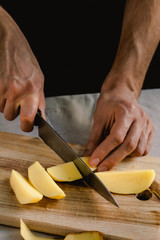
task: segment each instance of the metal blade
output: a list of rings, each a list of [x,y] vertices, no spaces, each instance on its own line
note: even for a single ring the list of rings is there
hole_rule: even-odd
[[[35,121],[38,126],[39,131],[39,135],[48,146],[63,160],[67,162],[73,161],[75,165],[78,169],[83,177],[83,179],[86,183],[103,197],[107,200],[109,201],[116,206],[119,207],[118,203],[116,201],[112,195],[101,181],[91,170],[83,161],[74,151],[52,127],[41,117],[39,113],[37,113],[36,116]]]

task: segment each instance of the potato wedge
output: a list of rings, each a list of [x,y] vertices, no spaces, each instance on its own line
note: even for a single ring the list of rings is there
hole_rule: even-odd
[[[69,162],[67,163],[61,164],[48,168],[47,167],[47,171],[50,175],[55,181],[64,182],[69,182],[81,179],[82,177],[82,176],[76,167],[73,162]],[[96,168],[89,166],[89,157],[81,157],[82,159],[91,170],[94,171]]]
[[[151,169],[149,170],[141,170],[115,171],[97,172],[96,174],[108,189],[110,191],[113,193],[122,194],[136,194],[141,192],[147,189],[152,183],[155,177],[155,171]]]
[[[49,198],[56,199],[61,199],[65,197],[66,196],[64,192],[55,182],[47,172],[37,160],[36,162],[31,165],[28,169],[28,177],[30,182],[40,193]]]
[[[19,203],[24,204],[32,203],[36,203],[40,201],[43,197],[43,195],[36,190],[28,181],[27,179],[18,172],[14,170],[12,170],[10,178],[10,184],[14,192]]]
[[[34,235],[27,226],[21,218],[20,221],[20,233],[24,240],[54,240],[54,238],[51,239],[47,238],[39,237]]]
[[[100,232],[94,231],[92,232],[88,232],[76,233],[72,233],[67,235],[64,240],[103,240],[103,238],[102,234],[98,233]]]
[[[93,231],[91,232],[74,233],[69,234],[64,238],[61,239],[68,240],[103,240],[103,236],[99,232]],[[21,235],[24,239],[25,240],[55,240],[55,238],[46,238],[35,236],[30,230],[21,218],[20,223],[20,231]]]

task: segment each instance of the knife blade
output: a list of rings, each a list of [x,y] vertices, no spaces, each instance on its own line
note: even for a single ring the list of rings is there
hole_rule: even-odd
[[[66,142],[47,122],[41,116],[40,112],[37,112],[35,119],[35,123],[38,127],[38,129],[39,137],[55,152],[64,162],[68,162],[73,161],[75,165],[83,177],[83,180],[92,188],[104,198],[116,206],[119,207],[119,205],[112,195],[106,187],[102,182],[91,170],[76,153]]]

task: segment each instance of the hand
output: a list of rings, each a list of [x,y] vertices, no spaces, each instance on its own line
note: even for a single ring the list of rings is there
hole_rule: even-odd
[[[19,105],[21,108],[20,115],[21,125],[21,129],[27,132],[32,130],[34,120],[38,107],[41,111],[44,118],[45,104],[45,99],[43,90],[44,86],[44,78],[43,74],[35,57],[26,39],[21,31],[14,21],[4,9],[0,7],[0,69],[0,112],[2,112],[7,120],[12,120],[17,117],[18,113]]]
[[[153,137],[154,128],[152,123],[146,113],[142,110],[132,92],[128,90],[122,89],[113,90],[102,92],[99,97],[95,111],[94,116],[94,121],[92,131],[84,155],[91,155],[90,162],[91,166],[98,166],[98,171],[104,171],[109,170],[127,156],[141,156],[147,154],[151,148]]]

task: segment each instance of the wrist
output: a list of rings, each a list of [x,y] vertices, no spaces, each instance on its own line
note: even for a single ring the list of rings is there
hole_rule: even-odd
[[[130,94],[134,95],[135,98],[138,99],[141,89],[142,85],[141,87],[140,81],[138,81],[132,73],[132,71],[129,71],[127,68],[127,71],[123,70],[123,68],[119,69],[120,68],[115,68],[113,67],[105,79],[102,85],[101,89],[101,93],[106,92],[114,92],[114,91],[118,93],[119,92],[124,91],[129,93],[130,91]],[[143,82],[142,80],[141,82]]]

